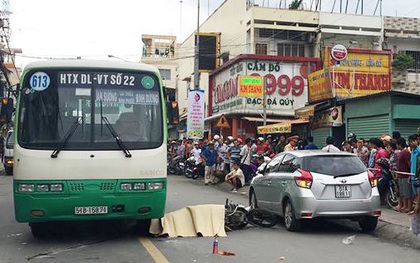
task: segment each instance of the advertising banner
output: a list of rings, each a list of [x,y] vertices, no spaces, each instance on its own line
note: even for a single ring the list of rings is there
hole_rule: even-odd
[[[205,115],[204,106],[205,99],[204,94],[204,90],[190,90],[188,93],[188,107],[187,130],[187,136],[190,138],[194,138],[199,139],[204,137],[204,119]]]
[[[212,76],[211,87],[211,114],[215,114],[229,112],[233,110],[252,110],[257,111],[263,109],[263,103],[262,92],[257,88],[251,91],[248,88],[241,91],[240,76],[250,76],[261,77],[265,83],[265,87],[266,99],[265,103],[267,111],[274,111],[284,115],[294,116],[294,110],[303,107],[308,100],[308,83],[307,78],[309,73],[316,68],[316,63],[297,59],[297,61],[289,61],[257,59],[249,59],[241,60],[236,63]],[[246,97],[240,97],[247,93]]]
[[[336,106],[315,114],[312,121],[312,126],[311,124],[312,129],[315,129],[323,127],[334,127],[343,125],[342,112],[342,106]]]
[[[308,99],[311,103],[328,99],[333,97],[346,98],[364,96],[380,92],[386,91],[391,89],[391,54],[387,51],[375,51],[369,50],[349,49],[346,58],[341,61],[337,61],[332,57],[330,48],[324,49],[325,58],[323,62],[324,69],[308,75],[309,89],[309,94]]]
[[[262,97],[263,95],[263,78],[259,76],[239,76],[239,96],[242,97]]]
[[[333,91],[331,87],[331,83],[330,76],[328,69],[326,70],[323,69],[315,72],[308,75],[309,89],[308,99],[310,103],[318,101],[326,100],[332,98],[333,98]]]

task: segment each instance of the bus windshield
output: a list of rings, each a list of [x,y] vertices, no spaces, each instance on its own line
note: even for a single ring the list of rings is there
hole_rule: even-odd
[[[66,138],[65,150],[77,150],[81,149],[100,150],[121,150],[105,121],[108,121],[128,149],[149,149],[159,147],[163,142],[163,126],[161,92],[159,78],[153,74],[143,72],[92,70],[39,69],[30,71],[23,78],[19,107],[20,115],[18,126],[19,132],[18,144],[27,149],[55,149]],[[74,123],[79,123],[70,136],[66,137]]]

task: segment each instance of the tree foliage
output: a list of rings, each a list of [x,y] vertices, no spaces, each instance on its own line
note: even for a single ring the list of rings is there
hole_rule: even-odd
[[[395,70],[399,71],[404,72],[413,65],[414,61],[414,59],[412,56],[402,53],[398,53],[394,58],[392,65]]]
[[[303,1],[304,0],[295,0],[289,5],[289,9],[298,10],[301,5]]]

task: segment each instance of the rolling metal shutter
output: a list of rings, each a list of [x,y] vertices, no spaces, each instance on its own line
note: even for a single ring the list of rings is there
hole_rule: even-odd
[[[403,138],[407,140],[409,135],[415,134],[417,133],[417,129],[420,125],[420,120],[418,119],[399,119],[395,120],[395,131],[401,132],[400,133],[402,137]]]
[[[374,137],[378,137],[383,134],[389,134],[390,119],[388,114],[384,115],[380,115],[360,118],[349,118],[347,121],[347,133],[354,133],[357,138],[363,138],[367,140]]]
[[[319,128],[317,129],[312,131],[312,135],[314,138],[314,144],[318,146],[320,149],[326,145],[326,143],[325,142],[327,137],[331,135],[331,127],[326,127],[324,128]]]

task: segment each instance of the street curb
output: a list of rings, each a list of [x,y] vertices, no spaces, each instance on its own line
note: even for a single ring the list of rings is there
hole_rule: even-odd
[[[406,227],[390,223],[380,219],[381,224],[376,229],[372,234],[374,236],[397,244],[403,246],[409,247],[415,249],[420,250],[420,236],[418,237],[414,236],[410,229]]]

